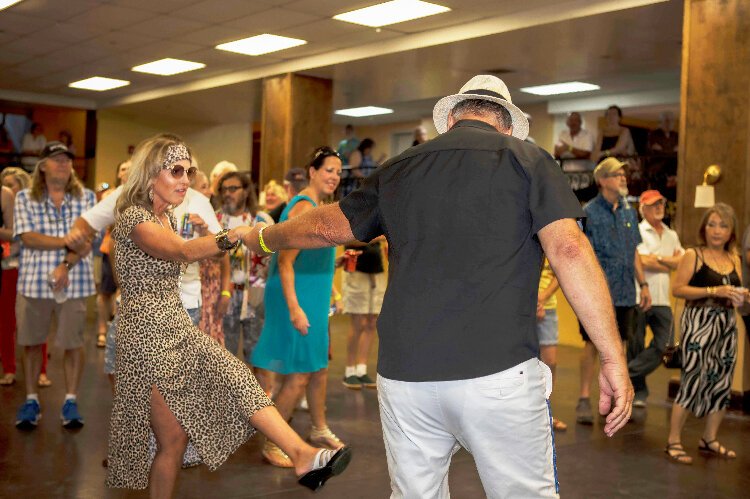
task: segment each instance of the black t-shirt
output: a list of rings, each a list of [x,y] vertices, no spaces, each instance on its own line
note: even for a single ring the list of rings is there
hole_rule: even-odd
[[[384,272],[381,247],[380,246],[380,241],[369,244],[365,246],[358,246],[348,245],[344,247],[347,249],[351,249],[363,252],[358,256],[357,261],[356,270],[363,273],[372,274],[380,273]]]
[[[394,158],[364,180],[362,186],[339,203],[357,240],[368,241],[384,233],[389,243],[389,281],[378,324],[379,350],[378,373],[387,378],[411,382],[468,379],[499,372],[539,355],[535,313],[543,250],[535,234],[549,223],[566,218],[581,218],[585,216],[558,165],[544,150],[499,132],[482,121],[462,120],[449,131]]]

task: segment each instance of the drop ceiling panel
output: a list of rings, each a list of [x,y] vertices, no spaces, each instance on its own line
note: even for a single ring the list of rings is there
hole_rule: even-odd
[[[44,28],[48,28],[54,25],[56,21],[34,16],[34,17],[16,14],[9,10],[4,11],[0,11],[0,31],[11,33],[15,33],[24,35]]]
[[[190,42],[196,44],[210,47],[214,47],[219,44],[229,42],[249,36],[247,31],[226,25],[212,25],[205,27],[190,31],[189,38]],[[220,53],[223,51],[215,51]]]
[[[251,36],[254,34],[267,33],[278,34],[276,31],[313,22],[321,17],[288,9],[272,8],[251,15],[225,22],[225,25],[244,30],[247,34],[243,36]]]
[[[293,10],[328,17],[354,10],[374,5],[381,2],[377,0],[296,0],[284,5],[285,9]]]
[[[182,38],[189,40],[192,31],[205,28],[207,24],[197,21],[166,15],[152,16],[150,18],[123,28],[124,33],[128,33],[132,36],[144,35],[161,39]]]
[[[80,15],[70,18],[69,21],[75,24],[77,23],[89,25],[93,25],[110,30],[122,28],[144,21],[152,16],[151,12],[146,11],[106,4],[102,4],[87,10]]]
[[[234,19],[245,17],[268,9],[269,5],[262,1],[255,0],[251,1],[245,0],[222,0],[219,5],[216,0],[204,0],[186,7],[173,11],[173,15],[183,18],[191,19],[209,23],[220,23]]]
[[[25,0],[11,7],[13,12],[23,15],[30,15],[36,17],[58,21],[66,19],[84,13],[97,5],[98,2],[94,0]],[[62,1],[65,4],[61,8]]]
[[[109,0],[109,4],[130,8],[161,13],[172,13],[196,3],[198,3],[202,0]]]

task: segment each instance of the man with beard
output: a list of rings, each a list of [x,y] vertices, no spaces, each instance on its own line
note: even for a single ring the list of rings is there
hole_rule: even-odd
[[[259,339],[264,320],[263,294],[267,269],[267,259],[255,258],[244,245],[240,244],[229,252],[232,291],[222,290],[222,298],[229,297],[228,309],[223,319],[223,328],[226,348],[233,354],[238,354],[240,336],[242,332],[244,356],[249,365],[253,350]],[[248,174],[239,172],[228,172],[218,182],[217,191],[222,202],[222,209],[216,214],[223,229],[231,229],[244,225],[252,226],[258,220],[270,225],[274,222],[266,212],[258,212],[257,200],[253,185]]]
[[[599,194],[583,207],[587,216],[585,232],[591,243],[597,258],[604,271],[611,293],[621,340],[625,342],[634,335],[636,298],[635,282],[640,286],[640,306],[645,312],[650,307],[651,297],[639,254],[636,249],[642,241],[638,226],[637,212],[627,203],[626,197],[628,193],[625,163],[613,157],[609,157],[600,162],[594,170],[594,178],[599,188]],[[593,416],[590,400],[590,387],[594,374],[597,351],[584,328],[580,325],[579,329],[585,344],[581,359],[581,389],[580,396],[576,409],[576,421],[580,424],[593,424]]]

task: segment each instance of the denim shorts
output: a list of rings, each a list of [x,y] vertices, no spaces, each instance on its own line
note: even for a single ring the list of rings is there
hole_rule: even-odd
[[[558,331],[558,318],[556,309],[545,309],[545,316],[541,321],[537,321],[537,333],[540,346],[552,346],[557,345],[559,336]]]

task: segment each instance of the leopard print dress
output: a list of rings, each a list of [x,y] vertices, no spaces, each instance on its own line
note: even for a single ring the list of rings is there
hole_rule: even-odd
[[[225,461],[229,455],[252,436],[255,431],[248,419],[262,408],[272,405],[246,365],[193,325],[180,300],[179,289],[180,263],[158,259],[142,251],[129,237],[136,225],[145,222],[160,223],[153,214],[142,207],[130,206],[118,217],[113,233],[116,243],[116,269],[120,279],[122,300],[117,331],[117,380],[110,424],[107,485],[111,487],[140,489],[147,488],[152,458],[149,453],[150,425],[150,397],[152,386],[156,386],[197,450],[202,461],[213,471]],[[175,228],[176,222],[170,213],[170,222]]]

